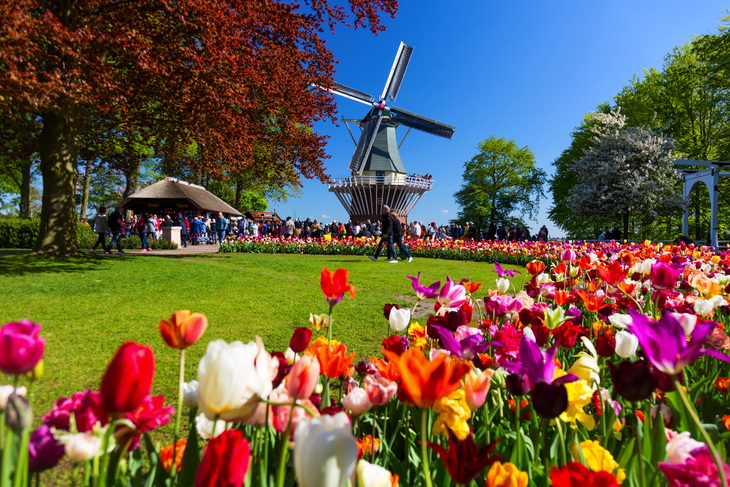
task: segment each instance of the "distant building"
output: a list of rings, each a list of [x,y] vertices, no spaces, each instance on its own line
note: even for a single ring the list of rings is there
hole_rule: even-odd
[[[281,220],[279,216],[275,212],[255,211],[250,211],[245,214],[246,218],[253,221],[257,223],[276,222],[280,222]]]
[[[191,217],[197,216],[216,217],[219,211],[227,217],[241,217],[241,213],[202,187],[173,178],[166,178],[136,192],[125,199],[121,204],[124,210],[130,210],[137,214],[146,212],[159,215],[182,213],[186,216]]]

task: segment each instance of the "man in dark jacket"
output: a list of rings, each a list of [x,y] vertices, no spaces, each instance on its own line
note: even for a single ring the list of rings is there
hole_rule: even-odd
[[[112,234],[112,239],[109,245],[106,249],[105,253],[111,254],[111,251],[115,244],[117,245],[118,253],[123,254],[121,243],[121,236],[123,232],[124,224],[124,218],[122,214],[122,206],[117,206],[114,213],[109,216],[107,222],[108,228]]]
[[[507,237],[507,231],[503,224],[501,223],[500,222],[497,231],[497,240],[504,241]]]
[[[402,253],[401,255],[405,255],[410,263],[413,260],[407,248],[403,243],[402,239],[403,235],[403,228],[401,223],[396,212],[391,212],[390,216],[393,229],[393,241],[394,243]],[[397,261],[398,257],[396,253],[393,253],[393,260]]]
[[[388,251],[394,258],[396,255],[393,245],[393,223],[390,214],[390,209],[387,205],[383,205],[381,214],[383,216],[382,233],[376,252],[374,256],[369,256],[370,260],[377,261],[383,246],[386,243]],[[398,263],[397,258],[389,261],[391,263]]]

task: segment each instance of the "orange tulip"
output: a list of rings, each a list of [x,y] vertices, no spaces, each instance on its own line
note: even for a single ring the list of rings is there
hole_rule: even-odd
[[[546,265],[543,261],[533,260],[526,265],[527,270],[532,276],[536,276],[542,273],[546,269]]]
[[[172,348],[180,350],[189,348],[197,342],[207,328],[207,318],[204,314],[198,313],[192,313],[188,310],[181,310],[176,312],[168,319],[164,319],[159,322],[159,326],[161,335],[166,344]]]
[[[326,297],[329,304],[333,306],[339,302],[346,292],[350,292],[351,298],[354,298],[356,291],[355,287],[348,284],[349,276],[349,271],[345,269],[339,268],[333,274],[326,266],[321,272],[321,288]]]
[[[480,282],[467,281],[462,283],[462,284],[465,288],[469,294],[474,294],[480,287],[482,283]]]
[[[311,344],[307,353],[311,353],[318,359],[322,374],[330,378],[335,378],[346,374],[355,356],[355,352],[347,356],[347,347],[343,344],[334,339],[328,344],[326,337],[321,336]]]
[[[159,455],[161,461],[165,470],[169,473],[172,467],[173,448],[175,451],[175,460],[176,472],[179,473],[182,466],[182,460],[186,447],[187,439],[180,439],[175,445],[171,444],[161,449]]]
[[[563,290],[555,290],[555,301],[557,305],[562,306],[567,304],[571,302],[573,298],[570,292]]]
[[[472,369],[469,363],[448,359],[451,358],[443,354],[438,355],[433,361],[429,361],[420,349],[412,348],[400,356],[386,350],[382,351],[386,358],[397,366],[401,376],[401,384],[405,391],[416,406],[420,408],[430,408],[442,398],[449,395],[459,387],[463,377]]]
[[[580,297],[586,307],[587,311],[594,313],[603,310],[610,309],[614,309],[615,305],[612,303],[604,303],[605,296],[607,295],[603,295],[597,299],[595,294],[590,294],[584,291],[577,291],[576,295]]]

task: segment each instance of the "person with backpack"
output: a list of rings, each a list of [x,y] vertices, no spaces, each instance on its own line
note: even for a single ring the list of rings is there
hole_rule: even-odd
[[[222,212],[219,212],[216,221],[215,227],[219,242],[221,246],[225,239],[228,226],[228,220],[224,217]]]
[[[114,213],[109,216],[107,220],[108,228],[112,235],[111,241],[105,251],[108,254],[112,254],[111,250],[116,243],[119,255],[126,253],[122,250],[121,243],[121,238],[124,233],[124,228],[125,222],[122,213],[122,206],[117,206]]]
[[[386,243],[388,251],[394,258],[388,262],[392,263],[398,263],[393,245],[393,224],[391,219],[389,206],[383,204],[382,211],[383,220],[382,227],[382,232],[380,240],[374,256],[369,256],[370,260],[377,261],[383,246]]]
[[[151,250],[147,238],[148,232],[150,232],[150,226],[155,224],[150,220],[149,214],[145,213],[139,220],[137,226],[137,230],[141,241],[141,245],[142,249],[139,252],[143,253]],[[154,233],[154,229],[152,229],[150,233]]]
[[[408,250],[405,246],[402,239],[403,235],[403,228],[401,223],[396,212],[392,211],[390,215],[393,227],[393,242],[395,246],[397,246],[400,251],[407,256],[407,261],[410,262],[413,260]],[[397,261],[397,253],[393,253],[393,259]]]
[[[106,206],[101,206],[95,218],[95,231],[98,235],[98,239],[91,250],[92,253],[96,253],[97,246],[101,245],[102,250],[106,251],[106,246],[105,237],[108,230],[107,218],[106,213]]]

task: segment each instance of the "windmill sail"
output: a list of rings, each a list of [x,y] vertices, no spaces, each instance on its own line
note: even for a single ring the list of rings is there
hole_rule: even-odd
[[[393,106],[390,110],[392,120],[400,124],[420,131],[446,138],[451,139],[455,131],[455,127],[419,115]]]
[[[363,165],[372,146],[372,144],[377,134],[377,130],[376,125],[379,125],[379,119],[377,123],[374,119],[369,117],[367,121],[365,121],[362,127],[362,132],[355,151],[351,159],[350,165],[348,167],[351,171],[360,173]]]
[[[386,100],[389,98],[393,101],[395,101],[398,94],[414,48],[401,42],[400,46],[395,58],[391,71],[384,88],[382,96],[382,100]]]
[[[374,100],[373,96],[366,93],[336,82],[335,83],[335,88],[328,91],[348,98],[371,106],[373,100]]]

